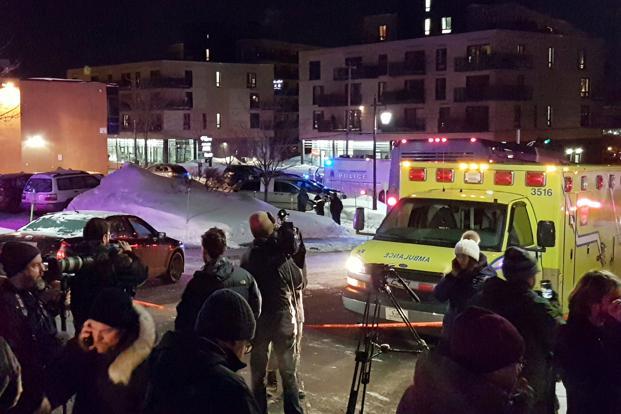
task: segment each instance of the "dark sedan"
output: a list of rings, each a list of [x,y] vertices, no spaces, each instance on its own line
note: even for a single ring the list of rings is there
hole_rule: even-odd
[[[110,223],[111,227],[112,242],[119,241],[125,241],[129,243],[135,253],[149,269],[149,278],[161,277],[173,282],[178,281],[184,271],[184,246],[180,241],[167,237],[165,233],[159,232],[141,218],[130,214],[94,211],[64,211],[45,215],[14,232],[0,235],[0,245],[8,241],[20,241],[36,244],[41,251],[43,256],[53,256],[59,259],[65,258],[72,245],[81,241],[83,229],[88,220],[95,217],[103,218]]]

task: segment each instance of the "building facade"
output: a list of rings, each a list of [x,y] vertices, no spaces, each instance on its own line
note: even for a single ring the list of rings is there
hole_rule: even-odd
[[[213,138],[212,150],[215,156],[252,156],[257,141],[273,138],[273,86],[274,70],[272,64],[245,64],[164,60],[152,61],[73,69],[68,70],[68,77],[117,84],[119,89],[119,133],[108,136],[108,152],[113,163],[136,162],[144,165],[160,162],[170,162],[177,163],[195,159],[204,159],[200,144],[202,136]]]

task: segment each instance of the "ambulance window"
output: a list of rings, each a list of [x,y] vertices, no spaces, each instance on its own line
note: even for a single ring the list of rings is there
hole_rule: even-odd
[[[531,224],[526,206],[524,203],[516,203],[511,208],[510,228],[508,246],[515,246],[526,247],[534,245],[534,241]]]

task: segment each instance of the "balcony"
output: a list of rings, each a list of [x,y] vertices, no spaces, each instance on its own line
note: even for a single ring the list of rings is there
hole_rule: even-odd
[[[381,131],[386,133],[397,132],[422,132],[426,131],[426,120],[423,118],[410,119],[406,118],[397,118],[392,121],[389,125],[381,125],[380,127]]]
[[[193,108],[193,102],[183,99],[179,99],[181,100],[171,100],[167,101],[164,105],[164,109],[169,110],[189,110]]]
[[[346,123],[342,120],[334,118],[329,120],[323,120],[319,121],[317,130],[320,132],[341,132],[346,131]],[[362,129],[359,123],[353,125],[349,130],[353,132],[358,132]]]
[[[411,75],[426,75],[426,64],[425,60],[416,60],[409,62],[393,62],[389,63],[388,68],[388,75],[392,77],[404,76]]]
[[[381,75],[380,71],[378,66],[366,66],[362,65],[364,66],[352,67],[351,72],[351,80],[360,79],[372,79],[376,78]],[[334,68],[333,80],[337,81],[341,81],[348,80],[349,76],[349,69],[345,67]]]
[[[391,91],[384,91],[381,97],[381,103],[386,104],[394,104],[417,103],[421,104],[425,102],[425,93],[424,89],[416,89],[412,90],[404,89],[399,90]]]
[[[278,121],[274,123],[274,129],[298,129],[299,125],[297,120],[289,120],[287,121]]]
[[[156,77],[158,78],[143,79],[141,83],[140,87],[145,89],[154,88],[180,88],[184,89],[191,88],[193,83],[191,79],[170,77]]]
[[[334,93],[332,94],[325,94],[317,96],[317,102],[318,106],[323,107],[346,106],[348,103],[347,94]],[[359,94],[351,94],[350,103],[352,105],[360,105],[362,102],[362,96]]]
[[[502,53],[495,53],[488,55],[482,55],[477,58],[471,57],[458,57],[454,59],[455,71],[458,72],[480,71],[487,70],[508,70],[531,69],[533,65],[533,60],[531,55],[522,55]]]
[[[455,88],[454,91],[454,102],[465,102],[488,101],[525,101],[532,100],[532,88],[522,85],[495,85],[482,88],[467,87]]]
[[[453,132],[485,132],[489,131],[489,120],[473,120],[454,118],[448,118],[446,119],[440,119],[438,122],[438,132],[452,133]]]

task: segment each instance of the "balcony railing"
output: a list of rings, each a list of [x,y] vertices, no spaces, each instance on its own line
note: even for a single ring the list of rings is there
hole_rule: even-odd
[[[388,91],[384,91],[380,99],[381,103],[386,104],[416,103],[425,103],[425,93],[424,89],[416,89],[412,90],[406,89],[400,89],[402,90]]]
[[[142,79],[140,86],[140,88],[182,88],[186,89],[188,88],[192,88],[193,83],[191,79],[170,77],[158,77],[156,78]]]
[[[494,101],[525,101],[532,100],[532,88],[522,85],[495,85],[482,88],[467,87],[455,88],[454,91],[454,101],[457,102]]]
[[[488,55],[482,55],[476,58],[474,57],[456,57],[454,63],[456,72],[508,69],[508,70],[525,69],[531,69],[533,65],[533,60],[531,55],[522,55],[502,53],[495,53]]]
[[[320,132],[339,132],[346,131],[346,124],[343,120],[337,119],[331,119],[323,120],[319,121],[317,130]],[[361,126],[359,124],[355,124],[348,130],[357,132],[361,130]]]
[[[440,119],[438,122],[438,131],[450,133],[451,132],[485,132],[489,131],[489,121],[483,121],[477,120],[477,121],[465,119],[453,118],[446,119]]]
[[[149,132],[159,132],[163,130],[163,122],[155,120],[148,124],[148,128],[147,128]],[[137,119],[135,129],[137,133],[145,133],[145,127],[146,123],[142,120],[138,120]],[[134,124],[132,119],[127,124],[121,123],[120,127],[121,131],[134,131]]]
[[[422,75],[426,74],[426,64],[425,60],[417,60],[410,62],[393,62],[389,63],[388,68],[388,75],[392,77],[411,75]]]
[[[352,67],[351,72],[351,79],[372,79],[376,78],[381,75],[380,70],[378,66],[366,66],[362,65],[364,66]],[[338,81],[348,80],[349,76],[349,68],[345,67],[334,68],[334,73],[333,80]]]
[[[345,106],[348,104],[347,94],[334,93],[332,94],[325,94],[318,96],[317,102],[319,107]],[[362,96],[359,94],[352,94],[350,98],[350,105],[360,105],[362,102]]]
[[[425,119],[421,118],[414,119],[402,118],[398,118],[393,120],[390,124],[386,125],[381,125],[380,129],[383,132],[409,132],[418,131],[422,132],[426,131],[426,123]]]

